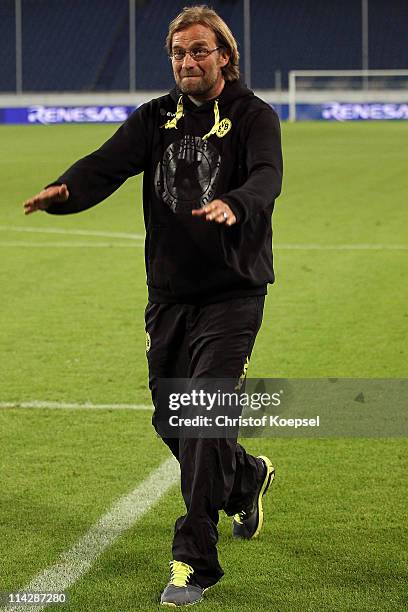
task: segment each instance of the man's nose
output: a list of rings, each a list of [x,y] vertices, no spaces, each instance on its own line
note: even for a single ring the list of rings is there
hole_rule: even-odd
[[[182,67],[187,69],[192,68],[195,66],[196,62],[191,56],[190,54],[186,53],[184,58],[183,60]]]

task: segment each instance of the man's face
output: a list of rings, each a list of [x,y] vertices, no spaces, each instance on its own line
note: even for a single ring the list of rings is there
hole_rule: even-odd
[[[207,100],[218,96],[224,85],[224,78],[220,69],[228,63],[229,58],[225,49],[221,48],[202,60],[196,62],[187,52],[183,60],[172,60],[172,64],[175,81],[181,92],[199,100]],[[179,50],[188,51],[199,48],[204,48],[210,51],[219,46],[214,33],[211,29],[199,24],[195,24],[174,34],[172,40],[172,51]]]

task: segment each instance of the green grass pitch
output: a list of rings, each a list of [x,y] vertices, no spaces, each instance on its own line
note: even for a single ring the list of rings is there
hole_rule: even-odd
[[[263,325],[250,363],[249,377],[308,377],[404,378],[408,376],[407,342],[408,310],[407,192],[408,123],[351,123],[347,124],[309,123],[282,126],[285,167],[284,188],[274,214],[276,283],[269,291]],[[149,404],[143,319],[146,296],[142,241],[132,241],[109,233],[143,233],[140,177],[130,180],[108,201],[80,215],[57,218],[41,213],[25,218],[20,204],[78,158],[100,145],[114,130],[114,126],[0,127],[1,179],[0,284],[0,402],[40,401]],[[265,502],[266,524],[259,541],[242,543],[232,540],[229,519],[221,516],[219,550],[226,576],[206,595],[201,610],[267,611],[395,611],[407,609],[406,508],[407,442],[403,439],[303,439],[245,440],[249,452],[269,454],[277,469],[277,479]],[[19,589],[71,547],[118,498],[135,487],[170,454],[151,429],[149,411],[0,408],[0,591]],[[167,580],[174,520],[184,509],[179,491],[175,486],[134,527],[121,536],[69,590],[70,603],[56,610],[114,612],[157,610],[160,592]]]

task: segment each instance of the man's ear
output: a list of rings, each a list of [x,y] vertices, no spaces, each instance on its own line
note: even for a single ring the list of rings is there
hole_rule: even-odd
[[[230,54],[228,50],[224,48],[223,48],[219,50],[221,51],[220,52],[219,56],[221,61],[221,66],[224,67],[229,63],[230,58]]]

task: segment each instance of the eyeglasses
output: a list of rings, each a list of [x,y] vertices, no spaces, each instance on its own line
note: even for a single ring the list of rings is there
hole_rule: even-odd
[[[219,46],[214,49],[210,50],[205,47],[197,47],[190,49],[192,50],[177,49],[172,52],[169,57],[170,59],[178,62],[183,61],[187,53],[192,59],[198,62],[203,60],[207,58],[211,54],[221,48],[221,46]]]

